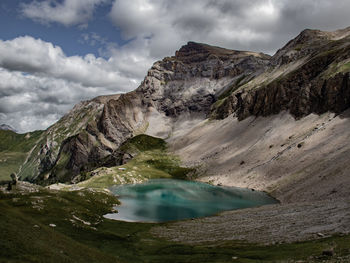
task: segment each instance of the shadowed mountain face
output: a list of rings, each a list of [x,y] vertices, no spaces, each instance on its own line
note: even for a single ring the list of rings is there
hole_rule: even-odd
[[[81,174],[103,166],[115,166],[123,163],[123,153],[119,148],[124,141],[138,134],[144,133],[171,141],[188,140],[181,134],[192,125],[206,119],[236,119],[243,120],[251,116],[268,116],[285,111],[290,112],[295,118],[300,119],[312,113],[322,114],[329,111],[339,113],[350,107],[350,45],[349,28],[333,32],[324,32],[316,30],[306,30],[277,52],[273,57],[260,53],[230,50],[192,42],[180,48],[173,57],[168,57],[154,64],[141,84],[136,90],[125,94],[99,97],[79,104],[59,121],[45,131],[22,167],[20,174],[21,179],[47,184],[55,182],[76,182],[81,180]]]
[[[271,59],[271,65],[268,72],[263,73],[255,79],[245,84],[239,86],[236,91],[226,98],[221,105],[214,110],[219,118],[224,118],[233,113],[241,120],[251,115],[258,116],[268,116],[272,114],[276,114],[283,110],[287,110],[298,119],[312,113],[321,114],[328,111],[339,113],[343,111],[349,107],[350,99],[350,92],[349,88],[350,82],[349,72],[350,64],[350,42],[349,29],[329,33],[316,30],[305,30],[297,37],[276,53]]]

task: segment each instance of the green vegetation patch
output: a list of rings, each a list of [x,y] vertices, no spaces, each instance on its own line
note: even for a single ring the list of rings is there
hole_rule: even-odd
[[[166,150],[166,142],[162,139],[143,134],[141,134],[127,140],[119,149],[123,152],[127,152],[134,151],[141,152],[155,150]]]
[[[3,180],[9,180],[12,173],[16,173],[21,165],[25,160],[27,155],[26,153],[16,152],[0,152],[0,181]]]
[[[60,157],[57,162],[53,169],[51,170],[51,174],[52,174],[61,181],[66,182],[71,180],[71,176],[70,171],[66,168],[70,160],[72,154],[61,151],[60,156]]]
[[[337,236],[311,241],[288,244],[279,244],[267,246],[247,243],[240,241],[226,241],[192,245],[167,241],[151,234],[153,226],[167,226],[173,223],[152,224],[148,223],[132,223],[110,220],[103,217],[104,214],[111,212],[113,206],[119,202],[115,197],[106,193],[92,190],[68,191],[49,191],[43,188],[37,192],[27,193],[20,192],[9,194],[0,194],[0,231],[1,235],[0,250],[0,262],[153,262],[244,262],[248,263],[263,262],[294,262],[302,260],[306,262],[321,262],[325,260],[347,257],[350,253],[350,236]],[[322,255],[323,250],[334,250],[334,257]]]
[[[39,139],[43,131],[38,131],[32,132],[25,134],[18,134],[12,131],[0,130],[0,180],[6,180],[10,179],[10,174],[17,172],[19,168],[23,163],[26,159],[27,155],[34,146]]]
[[[0,262],[116,262],[116,258],[112,256],[100,251],[96,242],[96,247],[88,245],[76,240],[81,235],[82,238],[96,231],[95,226],[101,222],[102,215],[111,211],[111,207],[119,201],[114,197],[104,193],[94,192],[89,190],[70,192],[50,192],[43,189],[38,192],[32,193],[25,193],[0,194],[0,230],[1,234],[0,251]]]
[[[350,61],[346,62],[347,61],[345,61],[339,62],[335,62],[330,65],[329,66],[328,68],[322,75],[323,78],[326,79],[333,77],[337,74],[340,73],[345,73],[350,71]]]
[[[153,150],[140,153],[130,161],[122,166],[110,167],[111,168],[103,167],[99,168],[91,172],[87,173],[87,180],[78,184],[78,186],[96,188],[107,188],[110,186],[118,184],[139,183],[146,181],[149,179],[164,178],[170,178],[185,179],[189,173],[194,172],[194,168],[185,168],[180,166],[180,161],[177,157],[160,150]]]
[[[118,184],[137,183],[143,182],[149,179],[164,178],[186,179],[189,174],[194,174],[196,169],[192,168],[181,167],[181,160],[176,156],[167,152],[166,143],[164,140],[143,134],[134,137],[128,140],[120,147],[120,151],[133,156],[133,158],[124,165],[112,167],[102,167],[94,170],[83,175],[87,180],[78,184],[79,186],[97,188],[107,188],[110,186]]]
[[[346,63],[339,68],[339,72],[346,72],[350,71],[350,62],[348,62]]]
[[[23,153],[30,151],[40,137],[42,133],[42,131],[38,131],[32,132],[25,134],[18,134],[12,131],[2,130],[0,130],[0,152],[25,152]]]

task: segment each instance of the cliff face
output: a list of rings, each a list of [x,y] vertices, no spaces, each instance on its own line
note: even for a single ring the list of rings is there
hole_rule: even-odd
[[[160,112],[164,112],[166,116],[176,117],[184,113],[192,113],[196,112],[206,114],[210,111],[210,107],[216,100],[216,96],[225,90],[234,80],[242,75],[253,75],[263,71],[269,63],[270,56],[251,52],[237,51],[233,51],[211,46],[190,42],[177,51],[175,57],[166,58],[161,61],[155,63],[148,73],[148,75],[137,91],[142,94],[145,98],[150,100],[152,105]]]
[[[350,55],[349,29],[330,33],[312,30],[306,30],[271,57],[261,53],[229,50],[198,43],[190,42],[179,50],[175,55],[154,63],[141,85],[134,91],[126,94],[100,97],[80,104],[44,133],[41,140],[32,151],[22,169],[20,175],[21,179],[43,183],[62,182],[75,182],[81,180],[81,174],[99,167],[118,165],[123,161],[118,149],[123,142],[133,136],[142,133],[164,138],[171,138],[176,130],[180,129],[181,124],[189,120],[219,119],[237,117],[240,121],[250,116],[267,116],[287,110],[298,119],[312,113],[320,114],[329,111],[340,113],[349,107],[350,95],[349,87]]]
[[[184,117],[195,116],[204,119],[210,111],[211,105],[215,102],[217,94],[223,91],[236,78],[242,75],[253,75],[264,70],[269,61],[270,56],[251,52],[233,51],[196,43],[190,42],[185,46],[181,48],[174,57],[169,57],[155,63],[137,90],[122,95],[104,96],[79,104],[56,124],[51,127],[42,135],[42,139],[33,150],[20,173],[20,178],[26,180],[48,184],[56,182],[75,182],[80,180],[80,174],[105,165],[119,165],[122,161],[118,149],[123,142],[134,135],[145,133],[165,138],[171,134],[177,120]]]
[[[341,39],[333,40],[332,37],[339,35],[320,31],[315,31],[305,30],[298,37],[290,42],[273,56],[268,70],[255,79],[236,88],[236,90],[223,100],[219,106],[213,108],[213,115],[220,119],[225,118],[233,113],[241,120],[252,115],[257,116],[268,116],[272,114],[276,114],[282,111],[288,111],[298,119],[312,113],[320,114],[330,111],[337,113],[342,112],[350,106],[350,93],[349,89],[350,79],[349,75],[350,61],[350,38],[347,34]]]

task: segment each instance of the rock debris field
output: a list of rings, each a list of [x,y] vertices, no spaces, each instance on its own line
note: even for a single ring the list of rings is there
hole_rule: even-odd
[[[190,220],[168,224],[164,226],[154,227],[152,231],[154,235],[162,237],[172,241],[190,244],[213,243],[220,241],[241,240],[253,243],[271,244],[282,243],[288,243],[327,237],[336,234],[346,234],[350,233],[350,199],[345,199],[334,202],[332,200],[326,201],[284,204],[282,205],[268,205],[256,208],[251,208],[221,213],[220,216],[214,216],[200,219]]]

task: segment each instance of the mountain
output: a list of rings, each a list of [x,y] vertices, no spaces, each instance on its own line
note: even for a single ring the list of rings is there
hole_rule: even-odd
[[[191,42],[179,49],[175,55],[154,63],[141,84],[136,90],[125,94],[98,97],[78,104],[58,122],[45,131],[25,162],[19,174],[21,179],[43,184],[59,182],[74,183],[82,180],[81,174],[104,166],[111,167],[124,163],[120,147],[126,140],[140,134],[146,134],[167,140],[170,151],[180,156],[183,162],[190,167],[197,167],[199,180],[222,184],[249,187],[267,191],[282,201],[289,202],[308,200],[320,200],[326,197],[345,197],[349,191],[343,186],[348,182],[347,175],[350,152],[348,121],[350,102],[350,28],[326,33],[318,30],[305,30],[279,50],[274,56],[254,52],[230,50],[199,43]]]
[[[0,130],[7,130],[15,132],[17,132],[14,128],[9,125],[5,124],[1,124],[0,126]]]
[[[99,97],[90,101],[83,102],[77,105],[57,123],[52,126],[43,134],[42,138],[23,167],[20,177],[29,181],[66,182],[74,181],[82,171],[88,171],[104,165],[104,159],[110,156],[119,155],[115,153],[120,145],[128,138],[141,133],[145,133],[164,138],[169,136],[174,128],[183,120],[195,117],[205,118],[209,114],[211,106],[215,101],[215,95],[222,91],[242,74],[251,75],[264,70],[269,60],[269,56],[251,52],[232,51],[216,47],[191,42],[179,50],[175,56],[156,62],[148,72],[148,74],[138,89],[126,94]],[[118,164],[121,160],[116,159],[113,163]]]

